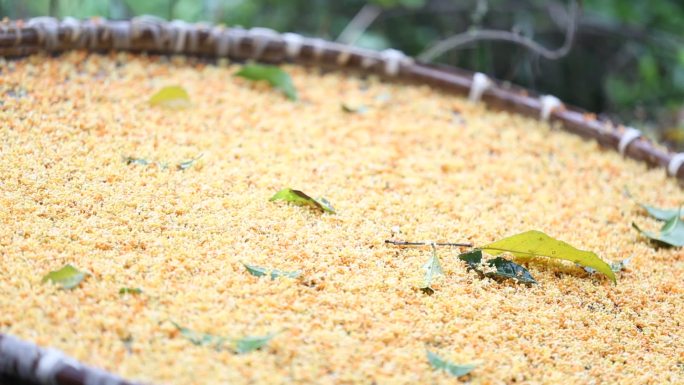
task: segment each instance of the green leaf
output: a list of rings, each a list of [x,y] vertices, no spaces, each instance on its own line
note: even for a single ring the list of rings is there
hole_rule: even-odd
[[[220,351],[226,344],[228,342],[231,348],[235,353],[240,354],[250,352],[261,348],[267,344],[277,333],[273,333],[263,336],[249,336],[237,339],[232,339],[224,337],[203,333],[199,333],[185,327],[183,327],[172,321],[170,322],[180,331],[181,335],[187,339],[192,343],[199,346],[211,346]]]
[[[290,75],[278,67],[276,66],[256,64],[249,64],[242,67],[235,75],[252,81],[265,81],[274,88],[280,90],[287,97],[291,100],[297,100],[297,92],[294,86]]]
[[[482,266],[482,251],[477,249],[472,251],[460,254],[458,258],[468,263],[468,269],[476,272],[482,277],[486,277],[494,279],[501,279],[510,278],[520,283],[531,284],[536,284],[537,282],[531,275],[526,268],[513,262],[501,257],[491,259],[486,262],[490,268],[494,268],[494,271],[483,271]]]
[[[470,268],[474,269],[479,266],[482,262],[482,250],[476,249],[468,252],[462,253],[457,257],[461,260],[466,262]]]
[[[213,335],[204,333],[199,333],[185,327],[183,327],[172,321],[170,322],[180,331],[181,335],[187,339],[192,343],[199,346],[204,346],[211,345],[218,350],[222,348],[222,347],[228,339],[223,337]]]
[[[368,108],[364,105],[355,105],[347,103],[342,103],[344,104],[341,104],[342,111],[352,114],[362,114],[368,111]]]
[[[324,212],[335,213],[334,209],[329,202],[324,198],[314,199],[301,191],[288,188],[286,188],[279,191],[268,200],[273,201],[282,200],[301,206],[308,206],[319,209]]]
[[[301,275],[301,271],[283,271],[275,269],[270,270],[262,267],[246,264],[242,263],[248,272],[254,276],[259,277],[267,275],[270,275],[272,281],[280,277],[294,278],[293,279],[297,278]]]
[[[149,103],[154,106],[158,106],[170,108],[182,108],[190,106],[190,99],[186,90],[179,86],[168,86],[163,88],[156,93],[149,99]]]
[[[42,282],[50,281],[61,286],[62,289],[72,289],[78,286],[85,278],[87,274],[78,270],[73,265],[68,264],[58,270],[52,271],[43,277]]]
[[[425,274],[422,285],[419,288],[428,294],[432,294],[434,291],[431,286],[434,278],[438,276],[445,275],[439,259],[436,252],[436,248],[434,244],[431,244],[432,250],[432,254],[430,258],[422,267],[425,271]]]
[[[646,210],[649,215],[656,219],[660,221],[668,221],[678,215],[679,211],[678,209],[667,209],[659,208],[652,206],[644,204],[638,203],[642,208]]]
[[[142,289],[138,288],[132,288],[124,287],[119,290],[119,294],[122,295],[128,294],[133,295],[143,294],[142,293]]]
[[[492,273],[496,276],[504,278],[509,278],[517,281],[521,283],[531,284],[535,284],[537,283],[526,268],[520,265],[501,257],[499,257],[488,260],[487,263],[490,267],[494,267],[496,271]]]
[[[181,162],[177,165],[177,169],[182,171],[187,169],[191,167],[195,162],[203,157],[203,154],[201,154],[196,157],[186,161]]]
[[[631,193],[626,186],[624,189],[624,194],[645,210],[646,210],[649,215],[658,220],[663,221],[667,221],[671,219],[678,214],[679,210],[675,208],[673,209],[665,209],[656,207],[639,202],[633,197]]]
[[[452,375],[453,376],[458,377],[466,375],[476,368],[476,365],[468,364],[470,365],[458,365],[448,361],[442,358],[436,354],[428,350],[427,353],[427,358],[432,367],[437,370],[442,370]]]
[[[495,256],[507,252],[519,257],[524,257],[541,256],[558,259],[568,260],[585,267],[590,267],[604,274],[616,284],[616,278],[614,273],[606,262],[601,259],[593,252],[580,250],[562,241],[553,238],[540,231],[533,230],[511,236],[479,248]]]
[[[322,209],[327,212],[331,213],[335,213],[335,210],[331,204],[328,200],[322,197],[320,197],[316,199],[315,200]]]
[[[146,159],[142,158],[138,158],[127,156],[128,157],[124,157],[124,162],[128,165],[132,164],[146,166],[150,164],[150,162]]]
[[[684,224],[681,220],[681,207],[679,213],[665,223],[661,229],[659,234],[642,230],[633,222],[632,226],[643,235],[648,238],[671,246],[680,247],[684,246]]]
[[[233,349],[236,353],[241,354],[249,352],[260,349],[266,345],[276,334],[272,333],[264,336],[250,336],[239,339],[233,341]]]
[[[132,165],[130,164],[144,166],[155,165],[161,169],[165,169],[168,167],[167,164],[159,162],[153,161],[148,160],[148,159],[132,157],[128,156],[124,156],[123,161],[128,165]]]

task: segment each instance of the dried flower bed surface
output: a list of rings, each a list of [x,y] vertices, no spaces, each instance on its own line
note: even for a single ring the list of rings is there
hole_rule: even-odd
[[[0,80],[0,331],[62,350],[76,358],[133,379],[169,384],[388,383],[452,384],[455,379],[428,366],[426,348],[454,362],[479,364],[469,377],[473,384],[660,384],[684,382],[684,256],[681,249],[656,248],[629,227],[634,220],[651,230],[659,226],[621,192],[626,185],[642,201],[673,208],[684,201],[681,189],[664,174],[536,121],[496,111],[424,87],[393,84],[287,66],[301,99],[294,103],[266,86],[231,77],[240,65],[210,65],[122,55],[101,56],[72,53],[57,58],[35,57],[3,64]],[[529,287],[479,278],[457,259],[458,249],[438,249],[446,275],[435,282],[431,297],[417,290],[430,249],[384,245],[396,225],[402,232],[394,237],[409,240],[470,241],[480,245],[533,228],[614,261],[634,256],[627,270],[619,274],[617,286],[572,264],[537,258],[525,264],[540,284]],[[170,321],[197,331],[231,337],[279,332],[263,350],[240,355],[190,343]],[[270,200],[271,195],[287,186],[327,198],[338,212],[330,214]],[[155,91],[166,85],[181,85],[188,91],[193,105],[182,110],[153,107],[146,102]],[[69,263],[92,274],[73,290],[40,282],[44,275]],[[247,273],[241,262],[288,271],[301,270],[301,278],[260,279]],[[170,165],[126,164],[127,155]],[[364,113],[344,113],[342,103],[365,105]],[[200,155],[204,157],[182,172],[173,165]],[[142,295],[119,295],[121,287],[142,288]]]

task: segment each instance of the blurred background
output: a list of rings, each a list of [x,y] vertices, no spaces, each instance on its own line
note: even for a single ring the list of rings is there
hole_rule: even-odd
[[[44,16],[87,18],[97,16],[113,19],[124,19],[143,14],[189,21],[206,21],[246,27],[260,26],[330,39],[374,49],[397,48],[411,55],[476,71],[560,97],[564,101],[594,112],[618,122],[635,126],[673,149],[684,150],[684,0],[587,0],[583,1],[555,0],[210,0],[0,0],[0,16],[14,19]]]

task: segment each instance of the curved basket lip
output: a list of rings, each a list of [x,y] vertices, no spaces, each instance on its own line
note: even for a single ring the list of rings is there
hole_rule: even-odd
[[[141,385],[138,383],[129,381],[100,369],[87,366],[57,350],[50,348],[43,348],[8,334],[0,333],[0,385],[48,385],[52,384],[65,385],[86,385],[97,384],[120,385]]]
[[[129,20],[107,20],[100,18],[81,20],[70,18],[62,20],[46,17],[22,20],[0,22],[0,55],[6,58],[25,56],[42,52],[56,53],[74,49],[85,49],[98,52],[116,50],[167,55],[176,54],[278,63],[284,62],[344,70],[354,70],[366,74],[375,74],[396,80],[429,85],[462,95],[469,95],[472,102],[484,101],[488,106],[556,123],[565,130],[589,139],[595,139],[600,145],[614,149],[623,155],[667,170],[669,175],[684,181],[684,153],[671,153],[647,139],[636,129],[597,119],[594,114],[564,103],[554,96],[542,95],[523,87],[451,66],[420,62],[394,49],[379,51],[369,50],[291,33],[281,33],[265,28],[229,28],[202,23],[192,24],[177,20],[169,22],[154,17],[142,16]],[[138,385],[110,373],[83,364],[54,349],[41,347],[8,334],[0,333],[0,384],[42,384],[85,385],[95,383],[106,383],[112,385]]]

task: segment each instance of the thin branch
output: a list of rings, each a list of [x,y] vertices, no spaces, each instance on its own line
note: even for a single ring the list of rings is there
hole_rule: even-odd
[[[336,41],[343,44],[354,44],[377,18],[382,12],[382,8],[378,6],[370,4],[366,4],[361,9],[354,17],[341,33],[338,37]]]
[[[385,243],[400,246],[424,246],[428,245],[441,246],[466,247],[471,247],[474,246],[470,243],[450,243],[428,242],[411,242],[403,241],[385,240]]]
[[[505,41],[521,45],[545,58],[552,60],[558,59],[568,54],[571,49],[574,42],[579,11],[578,5],[576,1],[571,1],[569,8],[569,20],[566,27],[565,39],[563,45],[557,49],[552,50],[545,47],[531,39],[512,32],[499,30],[489,30],[485,29],[465,32],[452,36],[437,43],[419,55],[418,59],[427,62],[431,61],[448,51],[476,41],[491,40]]]

